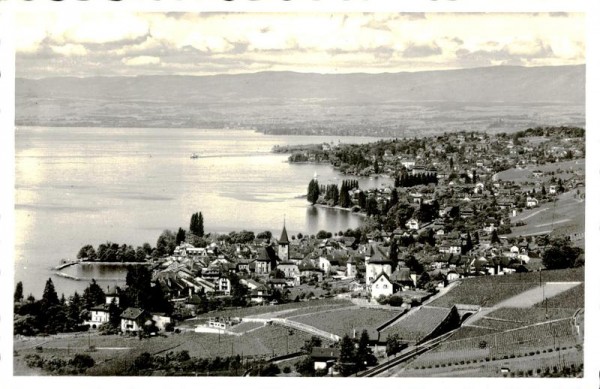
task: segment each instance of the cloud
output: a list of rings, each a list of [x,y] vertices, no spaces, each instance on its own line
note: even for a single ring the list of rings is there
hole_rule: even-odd
[[[89,52],[83,45],[79,44],[66,44],[61,46],[50,46],[53,51],[58,54],[69,57],[70,56],[84,56]]]
[[[140,56],[136,57],[124,58],[122,60],[123,64],[127,65],[128,66],[136,66],[155,65],[160,63],[161,59],[157,57],[149,56]]]
[[[405,58],[423,57],[427,57],[441,54],[442,50],[436,43],[422,44],[418,44],[410,43],[404,50],[402,54]]]
[[[409,71],[491,65],[500,63],[541,64],[569,64],[585,62],[585,30],[584,15],[572,13],[555,17],[547,13],[536,14],[432,13],[317,13],[263,13],[145,13],[118,13],[44,14],[19,14],[17,21],[17,75],[32,76],[83,74],[209,74],[213,72],[240,72],[262,70],[287,70],[309,72]]]

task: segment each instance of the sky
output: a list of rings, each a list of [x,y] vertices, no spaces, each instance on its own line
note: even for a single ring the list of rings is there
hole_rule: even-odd
[[[168,75],[173,74],[199,75],[269,71],[288,71],[330,73],[368,72],[372,73],[464,68],[499,65],[538,66],[580,64],[585,63],[585,15],[580,13],[297,13],[59,13],[28,13],[18,13],[16,20],[16,73],[17,77],[40,78],[54,76]]]

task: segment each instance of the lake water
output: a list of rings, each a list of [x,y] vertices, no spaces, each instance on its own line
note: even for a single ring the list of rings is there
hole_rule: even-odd
[[[276,237],[280,232],[285,216],[288,233],[315,233],[322,229],[334,232],[359,227],[362,217],[349,212],[309,206],[303,197],[310,181],[317,172],[321,184],[338,182],[343,178],[329,165],[293,165],[287,163],[287,155],[270,153],[274,145],[304,144],[328,142],[357,143],[373,142],[374,138],[342,137],[278,136],[266,135],[248,130],[59,128],[26,127],[16,130],[16,196],[15,201],[16,223],[15,279],[23,281],[25,292],[40,298],[46,278],[52,277],[59,292],[68,295],[88,284],[55,276],[51,269],[62,259],[73,259],[81,246],[88,244],[97,245],[107,240],[136,246],[148,242],[154,246],[157,238],[164,229],[188,228],[190,215],[198,210],[203,213],[206,232],[227,232],[244,229],[258,232],[270,229]],[[120,275],[112,269],[90,269],[72,267],[63,271],[81,277],[114,278]],[[362,178],[359,186],[367,188],[389,183],[385,178],[371,180]],[[191,159],[191,153],[197,153],[201,158]],[[114,281],[99,282],[105,285]]]

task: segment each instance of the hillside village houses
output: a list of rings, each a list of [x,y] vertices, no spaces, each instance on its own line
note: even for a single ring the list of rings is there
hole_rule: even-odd
[[[527,147],[509,138],[492,138],[485,134],[467,135],[446,135],[446,143],[424,142],[411,153],[400,153],[388,148],[382,156],[380,168],[384,172],[410,174],[434,174],[437,178],[437,184],[391,187],[353,188],[348,192],[353,207],[357,207],[361,193],[375,201],[379,212],[386,214],[391,197],[397,195],[395,209],[406,210],[407,219],[370,229],[358,239],[350,233],[335,233],[326,238],[318,238],[313,235],[288,235],[285,221],[279,238],[257,239],[243,243],[232,243],[209,235],[207,247],[196,247],[183,241],[172,254],[152,262],[152,280],[176,306],[187,309],[192,316],[201,308],[203,299],[229,299],[239,285],[246,291],[245,298],[249,304],[278,303],[293,296],[297,300],[336,295],[358,298],[377,304],[376,300],[395,295],[402,296],[407,304],[413,303],[406,293],[418,290],[432,292],[463,277],[488,274],[495,275],[540,269],[545,242],[543,237],[508,238],[510,227],[515,225],[511,217],[528,208],[537,208],[565,191],[583,187],[583,175],[574,169],[559,181],[535,168],[526,181],[515,182],[501,179],[493,172],[531,164],[554,153],[550,146]],[[129,310],[122,314],[122,330],[133,331],[148,320],[156,321],[152,314]],[[93,308],[89,324],[97,327],[108,320],[108,294],[106,304]],[[565,148],[573,153],[583,147],[584,143],[574,139]],[[342,146],[332,145],[324,152],[332,152]],[[576,230],[570,234],[576,239],[583,239]]]

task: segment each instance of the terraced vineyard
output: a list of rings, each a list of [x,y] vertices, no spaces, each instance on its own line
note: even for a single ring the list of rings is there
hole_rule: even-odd
[[[212,311],[198,316],[197,319],[207,319],[210,317],[220,316],[225,317],[245,317],[249,316],[273,313],[273,317],[277,316],[275,312],[288,311],[304,308],[314,308],[323,306],[327,306],[330,308],[333,306],[337,306],[341,307],[346,306],[355,306],[351,301],[342,299],[322,299],[320,300],[313,300],[300,302],[296,302],[272,306],[270,305],[231,309],[219,311]]]
[[[474,323],[474,325],[484,327],[491,328],[497,331],[504,331],[546,321],[569,318],[574,314],[575,309],[561,309],[563,308],[554,309],[534,308],[501,308],[496,310]]]
[[[452,341],[476,337],[490,334],[496,332],[494,329],[488,328],[484,328],[472,326],[463,326],[454,333],[450,339]]]
[[[585,303],[585,284],[583,281],[581,284],[574,287],[562,293],[557,295],[550,298],[545,302],[541,302],[533,306],[540,308],[546,308],[546,304],[549,309],[560,308],[568,308],[570,309],[583,308]]]
[[[456,304],[467,304],[478,305],[484,307],[491,307],[502,301],[540,285],[540,272],[531,272],[529,273],[518,273],[500,276],[485,276],[465,279],[460,281],[462,283],[455,287],[445,295],[433,301],[430,305],[449,308]],[[548,271],[543,271],[541,275],[543,282],[551,282],[584,281],[584,268],[579,268]]]
[[[398,311],[370,308],[360,308],[358,309],[348,309],[317,313],[296,317],[289,320],[298,322],[309,325],[328,332],[341,336],[345,334],[352,336],[355,330],[358,337],[363,329],[366,329],[372,338],[376,333],[376,328],[382,324],[398,315]]]
[[[497,332],[480,336],[454,340],[455,336],[448,341],[443,343],[436,349],[423,355],[419,359],[420,363],[448,364],[463,361],[479,361],[483,359],[486,361],[509,358],[513,358],[520,355],[534,355],[550,352],[558,348],[575,346],[579,343],[576,335],[573,331],[570,318],[547,323],[533,325],[518,329],[501,332]]]
[[[291,352],[299,351],[306,340],[310,339],[311,335],[301,331],[296,331],[277,325],[267,325],[241,336],[207,334],[187,333],[183,333],[171,338],[170,342],[173,346],[180,342],[182,343],[172,350],[175,351],[188,350],[191,356],[207,357],[211,357],[240,354],[245,356],[266,357],[270,357],[274,355],[282,355]],[[324,340],[324,345],[329,343]]]
[[[392,335],[397,334],[401,339],[414,342],[425,338],[441,325],[444,320],[450,315],[451,309],[446,308],[423,306],[418,310],[407,314],[393,325],[385,329],[381,334],[384,339]]]

